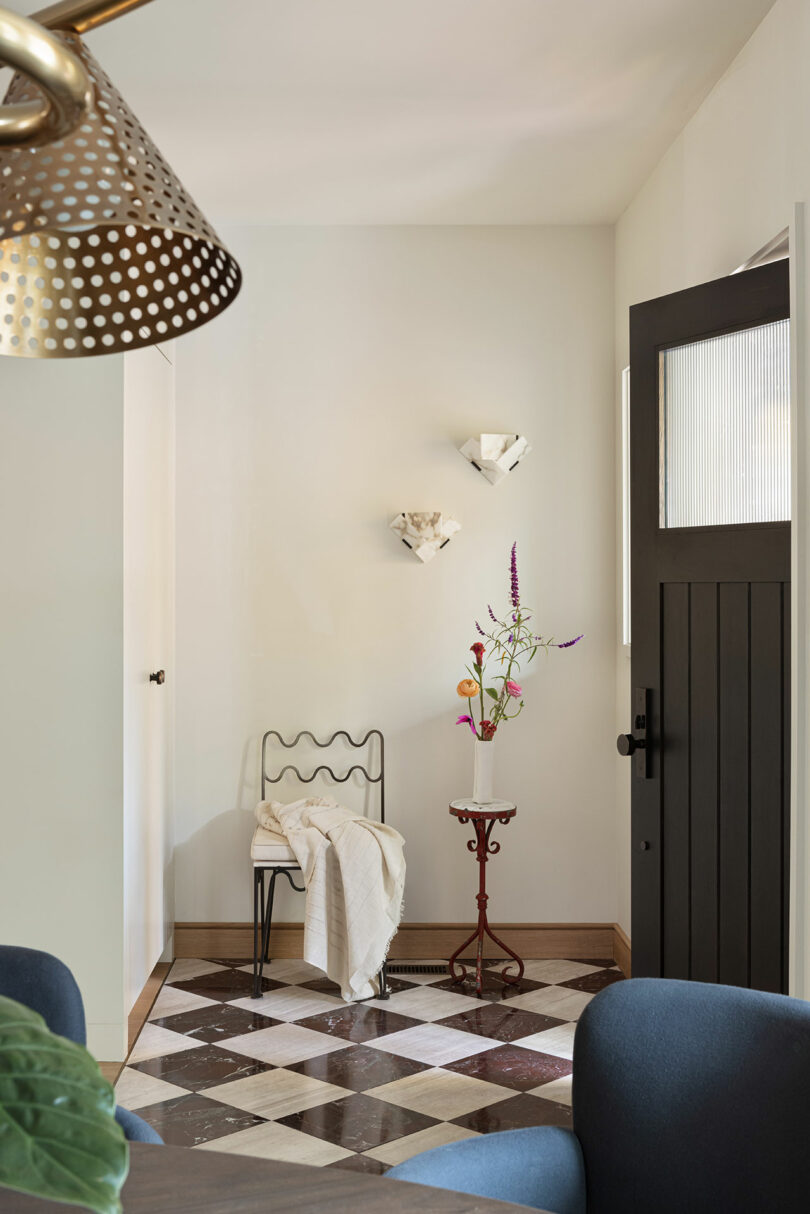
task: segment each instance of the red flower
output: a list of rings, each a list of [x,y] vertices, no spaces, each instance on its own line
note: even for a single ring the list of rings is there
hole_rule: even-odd
[[[475,655],[476,663],[478,666],[482,665],[485,648],[481,642],[475,642],[470,648]]]
[[[497,730],[497,726],[493,725],[488,719],[481,722],[482,740],[492,740]]]

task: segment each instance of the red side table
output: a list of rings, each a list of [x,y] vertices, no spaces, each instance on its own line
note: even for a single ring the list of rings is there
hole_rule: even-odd
[[[476,855],[479,866],[478,921],[475,931],[463,942],[450,959],[449,964],[451,977],[454,982],[462,982],[467,975],[467,968],[457,960],[464,949],[477,939],[476,966],[476,995],[482,997],[482,965],[484,940],[487,935],[516,962],[518,967],[516,975],[507,974],[511,962],[507,963],[500,976],[505,985],[517,985],[523,976],[524,962],[496,936],[489,926],[487,917],[486,864],[489,856],[500,852],[500,843],[490,839],[496,821],[506,826],[516,814],[516,805],[505,801],[494,801],[484,805],[468,800],[458,800],[450,804],[449,811],[463,826],[472,821],[476,837],[468,841],[467,848]]]

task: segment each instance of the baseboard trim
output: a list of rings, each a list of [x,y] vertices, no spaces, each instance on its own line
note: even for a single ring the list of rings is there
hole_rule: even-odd
[[[531,958],[603,959],[616,957],[616,925],[612,923],[575,923],[519,924],[493,924],[494,932],[521,956]],[[250,958],[253,953],[253,927],[250,923],[227,922],[180,922],[175,924],[175,957],[210,957],[227,959]],[[394,939],[389,956],[397,960],[438,959],[449,957],[474,928],[472,923],[403,923]],[[303,924],[278,922],[271,929],[270,954],[278,958],[302,957],[303,950]],[[487,945],[487,953],[491,956],[505,955],[494,945]]]
[[[127,1033],[127,1057],[120,1061],[108,1062],[99,1060],[98,1065],[104,1077],[114,1085],[124,1067],[135,1042],[149,1015],[171,967],[171,961],[157,963],[148,978],[143,989],[137,998],[128,1016]]]
[[[613,956],[616,963],[622,971],[626,978],[630,978],[632,974],[631,953],[631,940],[621,926],[617,922],[614,926],[614,943]]]
[[[149,1015],[171,967],[171,962],[158,962],[149,976],[141,993],[136,1000],[128,1017],[128,1054],[132,1049],[134,1044]]]

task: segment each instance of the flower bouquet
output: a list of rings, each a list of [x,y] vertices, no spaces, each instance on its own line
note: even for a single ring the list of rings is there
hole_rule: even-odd
[[[457,694],[470,702],[470,712],[459,716],[456,724],[467,724],[475,737],[475,782],[473,801],[483,804],[492,801],[492,743],[500,725],[519,716],[524,706],[522,686],[516,681],[524,665],[531,663],[540,648],[547,652],[551,648],[568,649],[581,640],[584,633],[562,643],[533,633],[532,612],[521,605],[515,542],[512,547],[510,565],[510,607],[505,620],[499,619],[489,605],[490,631],[486,630],[475,620],[476,631],[484,639],[475,642],[470,648],[475,662],[466,667],[469,677],[462,679],[457,686]],[[487,678],[485,659],[487,652],[490,661],[498,663],[500,672]],[[473,700],[478,700],[478,722],[474,718]]]

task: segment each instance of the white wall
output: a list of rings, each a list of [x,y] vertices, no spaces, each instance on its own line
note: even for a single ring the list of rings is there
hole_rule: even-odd
[[[628,359],[628,307],[634,303],[726,275],[791,221],[794,201],[810,198],[810,7],[805,0],[779,0],[663,159],[620,220],[616,229],[616,378]],[[629,775],[627,763],[616,759],[619,864],[619,921],[629,929],[630,911]],[[629,664],[617,641],[617,687],[616,732],[626,731],[629,719],[630,687]]]
[[[406,918],[412,921],[465,921],[474,917],[475,868],[446,804],[471,788],[471,734],[453,723],[460,707],[454,690],[488,601],[505,606],[510,545],[518,540],[524,599],[536,607],[539,627],[562,638],[584,630],[582,645],[538,661],[526,682],[527,710],[498,736],[496,791],[519,802],[519,815],[489,873],[495,921],[613,921],[616,912],[613,736],[606,729],[614,704],[614,591],[612,366],[612,232],[606,228],[236,229],[225,236],[247,272],[243,295],[217,322],[184,338],[177,348],[177,734],[176,916],[179,921],[248,920],[252,912],[247,855],[257,791],[257,741],[263,729],[383,728],[388,746],[389,819],[407,838]],[[454,448],[476,431],[513,430],[529,436],[534,452],[502,485],[492,488]],[[458,516],[464,529],[431,564],[423,568],[387,528],[401,509],[440,509]],[[300,921],[302,902],[287,897],[279,917]]]
[[[174,676],[174,388],[173,345],[152,347],[126,355],[124,362],[124,742],[123,765],[124,797],[124,1008],[131,1009],[170,938],[173,915],[173,876],[171,868],[171,824]],[[164,668],[168,679],[162,687],[149,681],[149,673]]]
[[[123,998],[122,812],[122,667],[123,591],[122,566],[122,363],[118,357],[62,363],[5,358],[0,361],[0,562],[3,572],[0,625],[0,757],[3,841],[0,850],[0,940],[54,952],[74,970],[85,1000],[90,1047],[101,1059],[121,1058],[126,1036]]]

